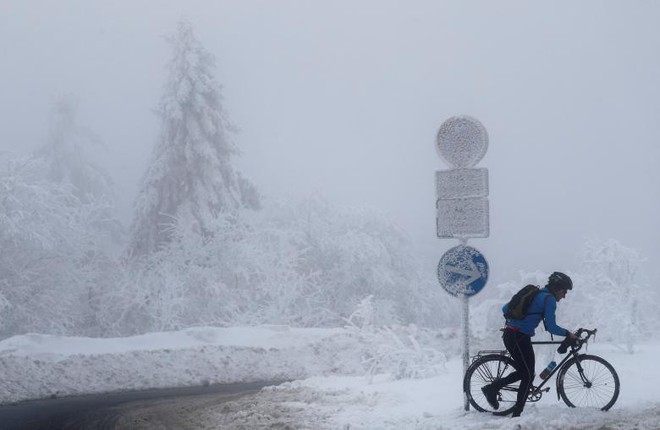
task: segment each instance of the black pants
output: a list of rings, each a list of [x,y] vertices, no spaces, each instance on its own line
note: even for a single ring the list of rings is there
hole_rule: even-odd
[[[522,333],[511,330],[505,329],[503,336],[503,343],[510,354],[514,362],[514,366],[516,370],[509,375],[502,379],[493,383],[492,386],[498,390],[507,385],[520,380],[520,387],[517,394],[516,409],[518,413],[522,412],[525,405],[526,399],[534,378],[535,366],[535,356],[530,336]]]

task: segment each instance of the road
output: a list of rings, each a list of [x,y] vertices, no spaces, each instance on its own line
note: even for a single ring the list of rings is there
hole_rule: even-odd
[[[206,407],[229,401],[256,392],[264,386],[276,384],[279,382],[258,383],[227,384],[196,387],[165,389],[48,399],[22,402],[15,405],[0,406],[0,430],[127,430],[155,428],[164,429],[178,429],[185,428],[185,423],[177,422],[178,412],[186,412],[181,414],[190,416],[195,407]]]

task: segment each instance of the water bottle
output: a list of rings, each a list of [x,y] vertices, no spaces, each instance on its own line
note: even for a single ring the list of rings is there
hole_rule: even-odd
[[[543,371],[541,372],[540,377],[543,379],[547,379],[550,374],[552,371],[557,365],[558,364],[554,361],[551,361]]]

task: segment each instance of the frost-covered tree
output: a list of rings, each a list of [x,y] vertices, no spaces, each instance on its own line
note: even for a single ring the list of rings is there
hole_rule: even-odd
[[[71,185],[73,193],[83,202],[88,202],[93,199],[110,201],[114,200],[114,185],[110,176],[104,169],[92,162],[88,154],[90,146],[99,146],[101,142],[99,137],[88,129],[77,124],[77,103],[71,97],[65,97],[56,102],[52,109],[50,130],[46,143],[35,151],[35,157],[42,159],[46,167],[44,173],[45,178],[53,182]]]
[[[115,252],[123,238],[124,230],[120,222],[116,219],[114,207],[116,198],[114,182],[106,170],[93,161],[89,151],[93,147],[102,147],[101,139],[93,132],[77,123],[77,104],[72,97],[63,97],[52,108],[50,130],[46,142],[34,152],[34,157],[40,160],[44,167],[41,175],[44,179],[68,188],[76,198],[75,204],[91,204],[105,208],[103,215],[98,217],[97,232],[102,240],[102,246],[109,252]]]
[[[298,204],[289,204],[268,208],[268,231],[286,233],[279,237],[286,245],[280,248],[285,250],[290,266],[304,281],[298,284],[300,294],[305,299],[298,302],[298,311],[308,325],[335,325],[343,322],[366,297],[372,296],[373,320],[374,324],[408,323],[413,322],[426,326],[439,326],[449,314],[449,299],[443,291],[424,276],[407,234],[386,216],[373,210],[333,207],[320,198],[310,198]],[[287,286],[284,282],[279,291],[287,291]],[[272,295],[270,300],[277,301],[277,295]]]
[[[46,166],[40,160],[10,157],[0,160],[0,288],[0,337],[32,331],[54,334],[93,334],[96,327],[94,299],[109,284],[112,263],[99,248],[97,227],[108,208],[95,202],[81,203],[71,185],[44,180],[41,174]]]
[[[650,318],[656,314],[655,307],[647,307],[648,302],[657,305],[657,295],[650,294],[640,285],[639,280],[644,260],[636,250],[625,246],[615,239],[601,240],[592,239],[586,242],[582,254],[582,271],[586,284],[572,305],[582,314],[597,324],[604,338],[624,346],[628,353],[633,352],[635,342]]]
[[[222,105],[221,89],[214,76],[215,62],[213,57],[196,38],[189,22],[180,22],[175,33],[168,38],[172,49],[172,56],[169,66],[169,74],[157,112],[161,121],[160,135],[156,144],[136,202],[129,253],[133,256],[147,255],[159,249],[172,239],[172,224],[177,219],[194,224],[196,231],[205,236],[212,234],[211,226],[215,217],[222,213],[232,213],[241,208],[258,208],[260,204],[257,190],[232,167],[232,158],[239,152],[230,138],[231,127]]]
[[[268,210],[240,212],[240,216],[217,216],[209,227],[215,234],[205,237],[197,232],[192,223],[176,220],[171,231],[172,239],[159,249],[132,264],[118,288],[109,291],[99,316],[113,334],[175,329],[194,325],[265,324],[283,324],[308,327],[344,326],[355,308],[369,296],[371,309],[370,322],[377,325],[404,323],[437,328],[456,319],[450,296],[424,275],[412,250],[407,235],[383,215],[366,210],[337,209],[318,199],[312,199],[298,204],[270,204]]]

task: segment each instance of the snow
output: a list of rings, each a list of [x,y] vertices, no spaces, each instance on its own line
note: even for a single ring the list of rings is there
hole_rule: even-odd
[[[480,121],[475,118],[466,115],[462,115],[449,118],[442,124],[437,136],[437,148],[440,155],[450,166],[458,168],[472,167],[478,163],[486,153],[488,146],[488,134],[486,129]]]
[[[49,356],[63,358],[81,354],[95,354],[95,355],[157,350],[194,348],[206,345],[216,345],[261,348],[282,348],[302,346],[312,341],[316,341],[337,333],[340,329],[297,329],[286,326],[265,326],[260,328],[246,327],[217,328],[207,327],[186,329],[176,332],[167,332],[120,338],[95,338],[67,337],[31,334],[11,337],[1,343],[0,353],[8,353],[25,356]]]
[[[432,376],[418,379],[394,379],[391,374],[366,374],[364,363],[365,351],[387,342],[386,338],[351,328],[323,329],[301,329],[284,326],[222,328],[204,327],[123,338],[101,339],[30,334],[11,337],[0,342],[0,365],[3,369],[3,382],[0,386],[0,402],[7,403],[28,399],[89,393],[214,383],[283,380],[292,381],[262,389],[258,393],[199,410],[189,417],[195,428],[261,428],[279,425],[283,428],[382,429],[511,429],[515,428],[534,429],[657,429],[660,422],[660,395],[656,368],[660,342],[649,342],[636,345],[635,354],[629,354],[606,343],[593,343],[587,352],[603,356],[614,365],[621,379],[621,393],[617,404],[608,412],[569,408],[557,400],[554,385],[540,402],[528,405],[522,417],[515,419],[498,417],[473,411],[464,411],[461,387],[462,364],[459,357],[452,358],[438,366],[436,362]],[[538,371],[546,364],[540,360]]]

